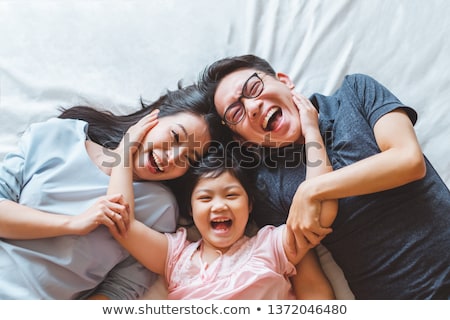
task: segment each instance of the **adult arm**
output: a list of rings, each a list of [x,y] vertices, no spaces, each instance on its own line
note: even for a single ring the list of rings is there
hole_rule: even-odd
[[[303,191],[300,185],[293,197],[287,221],[287,241],[288,245],[294,252],[297,251],[296,255],[302,255],[302,251],[306,251],[316,245],[322,240],[324,236],[332,231],[329,227],[335,219],[338,206],[336,199],[330,198],[322,201],[314,199],[309,203],[303,201]],[[309,100],[305,97],[295,93],[293,93],[293,99],[299,110],[304,140],[306,156],[306,181],[332,171],[332,167],[327,156],[326,149],[318,127],[318,116],[317,111]],[[311,225],[318,226],[318,230],[314,229],[307,229]],[[300,224],[293,223],[297,217],[300,217]],[[308,205],[310,212],[306,210]],[[314,211],[311,215],[310,211]]]
[[[300,199],[298,203],[302,203],[302,214],[306,216],[316,216],[322,201],[366,194],[382,191],[397,187],[422,178],[426,172],[425,161],[412,124],[406,112],[399,108],[382,116],[374,125],[374,133],[376,141],[381,152],[352,164],[329,173],[306,180],[299,187],[298,192]],[[300,215],[291,215],[289,221],[290,225],[296,225],[302,230],[310,230],[319,235],[324,235],[317,220],[309,219],[306,224]]]
[[[284,229],[284,250],[289,261],[295,265],[297,271],[295,276],[291,277],[291,280],[297,299],[334,299],[335,297],[331,284],[322,269],[314,250],[309,250],[314,246],[318,244],[322,237],[316,240],[315,235],[308,230],[300,230],[292,227],[288,223]],[[294,93],[293,97],[294,101],[299,109],[303,133],[304,133],[306,158],[306,180],[319,176],[332,170],[326,151],[326,149],[318,127],[318,115],[316,110],[309,100],[305,97]],[[337,209],[337,200],[332,199],[321,202],[318,202],[315,208],[317,210],[315,215],[316,221],[327,233],[331,232],[330,226],[336,217]],[[292,215],[299,215],[303,209],[299,200],[302,190],[297,190],[291,206],[288,221]]]
[[[82,214],[67,215],[42,211],[23,205],[19,204],[23,188],[33,179],[39,180],[41,174],[46,174],[42,170],[53,170],[53,166],[45,165],[42,153],[45,147],[40,148],[40,139],[53,139],[48,137],[48,131],[51,126],[56,128],[52,133],[56,135],[62,131],[68,138],[77,139],[76,132],[70,131],[71,127],[66,130],[66,125],[58,122],[34,124],[21,137],[17,151],[9,153],[0,165],[0,237],[11,239],[34,239],[67,235],[85,235],[102,224],[110,228],[117,226],[106,216],[112,209],[121,211],[121,196],[115,196],[101,197],[89,208]],[[124,231],[122,224],[118,224],[120,232]]]
[[[126,227],[122,219],[115,222],[110,219],[109,215],[115,212],[121,212],[126,216],[125,208],[122,204],[123,200],[122,195],[116,194],[99,198],[90,208],[80,215],[70,216],[45,212],[22,205],[10,200],[6,200],[0,201],[0,237],[10,239],[35,239],[68,235],[84,235],[94,230],[101,224],[113,229],[120,234],[124,234]]]
[[[116,232],[112,232],[113,236],[125,249],[143,265],[150,270],[159,274],[164,274],[168,247],[168,242],[167,238],[164,234],[150,228],[141,222],[135,219],[134,212],[133,170],[132,164],[134,155],[140,143],[148,131],[156,125],[157,121],[156,117],[158,113],[152,113],[142,119],[135,125],[130,128],[128,132],[131,143],[126,144],[131,148],[129,150],[122,142],[116,150],[122,161],[116,166],[112,168],[110,182],[107,195],[121,193],[128,207],[129,217],[129,226],[125,236],[122,236]],[[116,213],[113,218],[116,219],[121,213]]]
[[[304,300],[322,300],[335,299],[336,297],[331,284],[324,272],[321,266],[315,250],[309,250],[308,252],[296,266],[297,273],[291,280],[297,299]]]

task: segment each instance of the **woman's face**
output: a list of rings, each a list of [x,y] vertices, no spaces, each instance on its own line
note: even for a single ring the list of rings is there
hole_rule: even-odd
[[[204,177],[200,179],[193,191],[191,199],[192,213],[193,219],[197,228],[202,236],[205,248],[226,252],[232,245],[244,235],[245,229],[249,218],[249,214],[251,207],[247,193],[239,180],[228,172],[224,172],[219,177]]]
[[[196,160],[204,154],[207,149],[211,139],[206,122],[202,116],[196,115],[186,112],[182,112],[174,115],[162,117],[158,119],[158,123],[147,135],[144,139],[142,147],[138,150],[134,160],[134,174],[136,180],[147,180],[156,181],[173,179],[182,176],[189,169],[189,160]]]

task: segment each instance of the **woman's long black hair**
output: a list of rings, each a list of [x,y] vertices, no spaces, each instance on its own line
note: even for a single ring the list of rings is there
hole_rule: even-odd
[[[212,106],[195,84],[183,87],[179,84],[178,90],[168,91],[153,103],[147,104],[141,99],[141,104],[142,108],[133,113],[126,115],[116,115],[109,111],[104,110],[100,110],[90,106],[76,106],[66,109],[63,108],[59,118],[66,119],[77,119],[86,121],[88,124],[88,136],[92,141],[110,149],[116,148],[129,128],[152,111],[156,109],[160,110],[158,117],[160,118],[182,112],[187,112],[197,115],[203,116],[207,124],[212,141],[226,142],[231,140],[231,133],[225,126],[221,125],[221,120],[215,112],[212,112]]]

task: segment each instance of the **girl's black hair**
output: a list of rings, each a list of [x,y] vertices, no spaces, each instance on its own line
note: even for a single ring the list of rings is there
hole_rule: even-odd
[[[105,110],[100,110],[90,106],[75,106],[67,109],[61,108],[62,112],[58,117],[64,119],[78,119],[88,122],[88,135],[91,140],[107,148],[112,149],[116,148],[129,128],[150,112],[156,109],[160,110],[158,117],[170,116],[182,112],[189,112],[193,114],[203,116],[208,126],[210,135],[213,141],[218,141],[223,142],[231,140],[231,132],[225,126],[221,125],[221,120],[215,112],[211,112],[213,108],[197,85],[190,85],[182,88],[180,84],[178,90],[169,91],[154,102],[149,104],[145,103],[141,98],[141,108],[135,112],[127,115],[117,115]]]
[[[238,153],[240,149],[223,147],[223,145],[218,145],[214,146],[215,151],[211,151],[196,164],[191,166],[187,173],[177,181],[178,189],[175,195],[179,204],[180,210],[180,215],[185,218],[192,220],[190,215],[192,210],[191,201],[192,194],[194,189],[200,180],[205,177],[211,178],[215,178],[226,172],[230,173],[233,176],[240,182],[246,192],[249,199],[249,204],[253,203],[254,199],[253,195],[254,191],[254,181],[253,176],[250,171],[246,170],[244,166],[241,166],[239,155],[234,153]]]

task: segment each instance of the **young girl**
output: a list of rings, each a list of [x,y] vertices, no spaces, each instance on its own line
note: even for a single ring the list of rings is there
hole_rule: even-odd
[[[316,291],[310,295],[315,299],[326,299],[334,297],[331,287],[308,246],[303,246],[304,236],[300,234],[290,234],[285,225],[277,227],[267,226],[258,231],[255,236],[249,237],[244,234],[252,207],[249,178],[232,157],[221,157],[216,154],[211,154],[193,168],[186,180],[191,214],[195,225],[201,236],[200,240],[193,242],[188,241],[186,228],[181,228],[174,234],[158,232],[133,219],[133,210],[132,167],[124,165],[113,167],[108,194],[121,193],[129,204],[130,222],[125,238],[116,232],[112,233],[122,245],[147,268],[165,277],[168,284],[168,299],[296,299],[289,277],[296,275],[296,265],[304,258],[298,270],[308,272],[309,281],[316,284]],[[321,224],[329,226],[333,220],[336,212],[335,208],[323,213]],[[295,252],[288,250],[288,237],[298,245]],[[128,156],[131,164],[133,150],[129,151]],[[133,137],[138,140],[141,133],[135,132]]]
[[[156,102],[132,114],[120,116],[98,111],[88,107],[76,107],[65,110],[61,116],[42,123],[33,124],[22,137],[17,152],[9,154],[0,165],[0,299],[63,299],[88,298],[132,299],[142,296],[156,277],[128,254],[111,236],[106,227],[113,228],[118,232],[126,231],[126,218],[113,220],[113,216],[124,207],[123,198],[117,194],[106,196],[111,170],[122,154],[117,148],[121,140],[127,141],[128,135],[123,136],[131,126],[130,131],[139,130],[144,132],[140,139],[141,147],[137,146],[129,186],[134,188],[136,205],[135,210],[136,219],[162,232],[174,232],[176,227],[177,209],[173,196],[166,187],[159,183],[151,182],[176,178],[188,171],[189,161],[197,159],[215,136],[213,119],[208,115],[209,105],[199,103],[200,95],[196,87],[191,86],[175,91],[169,92]],[[159,109],[159,114],[151,111]]]

